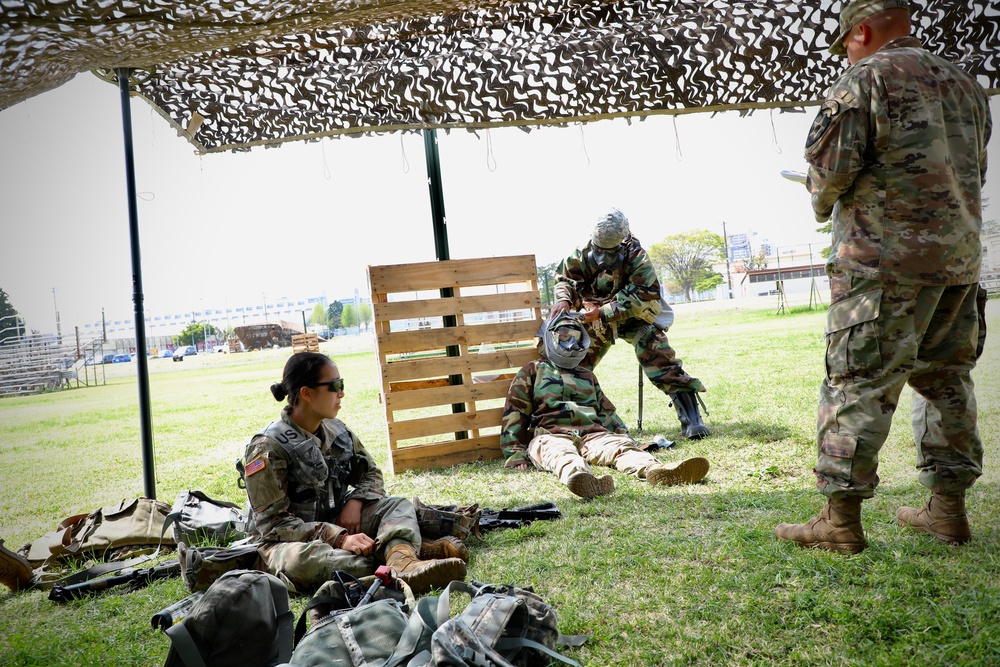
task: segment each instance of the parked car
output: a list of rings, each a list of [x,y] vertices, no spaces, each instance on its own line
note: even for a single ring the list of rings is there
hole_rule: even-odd
[[[118,363],[131,362],[133,357],[129,354],[117,354],[113,356],[112,363]]]
[[[113,363],[116,355],[115,353],[107,353],[103,355],[101,363],[104,364],[108,364]]]
[[[171,358],[173,355],[173,351],[169,349],[165,349],[160,352],[159,357],[162,358]]]
[[[188,345],[190,346],[186,346],[178,347],[173,353],[172,357],[173,361],[181,361],[186,356],[193,356],[197,355],[197,347]]]

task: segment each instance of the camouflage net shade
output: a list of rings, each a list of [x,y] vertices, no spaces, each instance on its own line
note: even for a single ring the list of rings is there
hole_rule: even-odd
[[[826,53],[842,3],[838,0],[631,0],[531,0],[499,3],[495,0],[307,1],[219,0],[187,3],[162,0],[68,0],[61,2],[0,0],[0,109],[62,83],[78,72],[95,68],[140,67],[134,88],[203,153],[333,135],[433,128],[530,127],[661,113],[799,107],[817,102],[847,62]],[[1000,92],[1000,8],[981,0],[914,0],[915,32],[930,49],[964,65],[992,93]]]

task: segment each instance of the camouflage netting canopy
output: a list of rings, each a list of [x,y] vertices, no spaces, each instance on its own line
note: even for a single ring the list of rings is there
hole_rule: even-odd
[[[80,72],[121,67],[139,68],[134,88],[203,153],[340,134],[461,127],[536,126],[661,113],[799,107],[817,102],[846,61],[825,53],[842,5],[840,0],[525,0],[521,2],[497,0],[345,0],[330,2],[315,0],[0,0],[0,109],[61,84]],[[917,35],[931,49],[963,65],[992,93],[1000,92],[1000,7],[983,0],[913,0]]]

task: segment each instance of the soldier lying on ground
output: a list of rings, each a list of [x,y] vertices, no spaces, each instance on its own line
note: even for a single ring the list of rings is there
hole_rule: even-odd
[[[508,392],[502,422],[501,442],[508,466],[526,470],[530,464],[553,473],[576,495],[587,498],[608,494],[615,490],[611,475],[596,477],[592,472],[590,465],[609,466],[655,485],[673,485],[700,481],[708,473],[709,463],[705,458],[693,458],[674,465],[663,465],[648,452],[640,450],[628,434],[612,403],[604,394],[593,371],[578,366],[589,350],[590,339],[583,325],[577,317],[565,312],[556,314],[539,329],[539,347],[543,357],[525,365],[516,375]]]
[[[422,546],[415,510],[410,500],[386,496],[381,472],[356,435],[336,418],[344,395],[344,383],[335,364],[325,354],[304,351],[291,356],[284,368],[282,381],[270,387],[276,400],[289,399],[279,418],[248,444],[243,462],[246,487],[253,514],[254,529],[264,543],[259,550],[268,572],[279,577],[294,590],[313,589],[331,578],[337,569],[359,576],[371,575],[380,563],[388,564],[417,594],[444,587],[451,581],[465,579],[468,554],[461,542],[449,536]]]

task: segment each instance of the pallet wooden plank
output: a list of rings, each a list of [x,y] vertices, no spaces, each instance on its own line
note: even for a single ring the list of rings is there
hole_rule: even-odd
[[[394,450],[391,461],[393,472],[409,469],[423,469],[444,468],[465,463],[502,458],[502,451],[500,447],[498,434],[473,439],[406,447]]]
[[[485,295],[405,300],[374,304],[374,318],[381,320],[402,320],[464,314],[483,313],[539,308],[541,304],[539,295],[534,290]]]
[[[534,255],[517,256],[438,261],[395,265],[369,266],[369,276],[372,292],[383,293],[393,293],[432,290],[449,287],[462,287],[516,283],[538,278]]]
[[[377,334],[378,347],[385,355],[422,352],[443,349],[450,345],[478,345],[484,342],[497,343],[532,340],[540,325],[538,320],[533,319],[506,323],[461,326],[433,329]]]
[[[478,401],[491,400],[499,398],[505,398],[514,374],[509,374],[492,382],[478,383],[401,391],[392,391],[385,397],[386,409],[390,414],[397,411]]]
[[[498,426],[501,420],[503,408],[492,408],[486,410],[457,413],[404,421],[397,421],[389,423],[389,430],[390,438],[398,444],[401,440],[405,440]]]
[[[533,346],[503,349],[490,353],[476,353],[461,357],[435,357],[419,359],[404,359],[388,362],[382,366],[382,375],[389,382],[429,378],[461,373],[471,373],[515,369],[519,369],[528,362],[538,357],[537,347]]]

